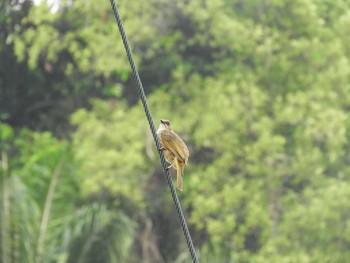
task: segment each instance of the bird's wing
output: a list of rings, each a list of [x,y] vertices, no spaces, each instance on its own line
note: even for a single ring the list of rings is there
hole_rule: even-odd
[[[161,133],[161,137],[162,141],[164,147],[173,153],[178,159],[179,160],[185,163],[187,163],[189,152],[187,147],[180,137],[173,131],[166,130]]]

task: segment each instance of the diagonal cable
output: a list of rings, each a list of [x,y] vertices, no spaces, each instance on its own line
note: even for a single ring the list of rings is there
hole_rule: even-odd
[[[151,113],[147,102],[142,83],[140,79],[138,71],[136,67],[130,47],[123,26],[118,10],[114,0],[110,0],[112,7],[119,29],[123,42],[132,70],[137,86],[139,93],[150,127],[157,148],[159,151],[160,158],[172,196],[177,213],[179,217],[180,221],[186,240],[190,253],[194,263],[199,262],[196,253],[188,227],[175,188],[172,182],[162,150],[159,150],[161,148],[153,121]]]

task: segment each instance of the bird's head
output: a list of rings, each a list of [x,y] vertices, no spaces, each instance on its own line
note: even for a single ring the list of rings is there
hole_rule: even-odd
[[[160,127],[168,130],[172,130],[171,124],[169,120],[167,120],[161,119],[160,122]]]

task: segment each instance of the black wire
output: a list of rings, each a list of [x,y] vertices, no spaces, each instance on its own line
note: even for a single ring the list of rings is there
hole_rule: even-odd
[[[158,149],[162,165],[165,172],[167,181],[169,186],[174,203],[177,212],[180,219],[180,221],[186,240],[192,258],[195,263],[199,262],[196,253],[188,227],[177,194],[167,167],[168,166],[165,160],[163,152],[160,148],[160,143],[158,139],[150,110],[148,106],[142,83],[139,76],[132,54],[123,26],[118,10],[114,0],[110,0],[112,7],[119,29],[123,42],[132,70],[137,86],[139,93],[150,127],[157,149]]]

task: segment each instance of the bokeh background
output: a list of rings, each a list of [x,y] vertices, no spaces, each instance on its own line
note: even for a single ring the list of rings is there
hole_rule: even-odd
[[[196,248],[202,263],[255,262],[301,263],[314,262],[350,262],[350,0],[132,0],[121,0],[117,2],[157,127],[160,118],[171,119],[174,129],[190,147],[189,166],[185,169],[184,191],[179,194]],[[0,262],[73,263],[117,262],[174,263],[190,262],[189,253],[139,98],[109,1],[81,0],[32,1],[28,0],[2,0],[0,4],[0,176],[1,209],[0,222]]]

